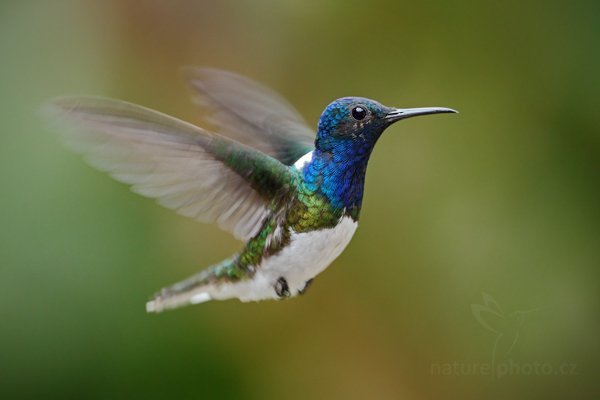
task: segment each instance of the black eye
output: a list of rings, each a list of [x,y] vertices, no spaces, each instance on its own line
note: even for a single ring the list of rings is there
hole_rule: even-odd
[[[367,113],[366,109],[364,107],[358,106],[356,107],[354,107],[351,112],[352,116],[355,120],[362,120],[366,117]]]

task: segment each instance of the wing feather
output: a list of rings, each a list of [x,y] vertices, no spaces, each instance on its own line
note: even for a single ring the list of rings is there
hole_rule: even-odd
[[[241,240],[247,240],[258,232],[262,221],[270,212],[270,202],[276,193],[279,197],[289,178],[289,168],[265,154],[234,141],[208,132],[198,127],[158,112],[123,101],[93,97],[65,97],[53,101],[48,108],[63,126],[67,143],[76,151],[83,154],[91,165],[108,173],[117,180],[131,185],[133,191],[147,197],[156,198],[161,205],[175,210],[185,216],[204,222],[216,222],[223,229],[232,233]],[[260,183],[266,180],[269,184],[269,190],[263,191]],[[273,186],[280,192],[273,193]]]
[[[220,133],[245,143],[270,155],[287,165],[291,165],[298,159],[313,149],[315,134],[313,130],[307,126],[300,114],[281,96],[273,91],[245,77],[226,71],[216,69],[187,67],[184,71],[184,76],[194,92],[194,101],[203,108],[208,108],[212,113],[207,119],[218,127]]]

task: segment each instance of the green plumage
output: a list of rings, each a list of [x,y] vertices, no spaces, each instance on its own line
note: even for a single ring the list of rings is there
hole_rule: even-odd
[[[246,146],[230,139],[222,137],[214,137],[208,145],[206,146],[215,158],[236,173],[244,178],[249,185],[253,189],[269,204],[288,196],[292,179],[292,174],[290,168],[273,158],[259,151]]]
[[[271,208],[279,211],[274,213],[263,224],[258,234],[249,240],[241,251],[233,257],[213,266],[186,280],[161,291],[160,296],[172,296],[209,284],[219,284],[238,281],[244,279],[251,279],[265,257],[270,257],[275,255],[289,243],[291,229],[297,233],[307,232],[336,226],[340,219],[344,214],[344,210],[334,209],[324,196],[318,192],[312,191],[302,182],[300,173],[291,166],[288,170],[290,181],[288,185],[280,185],[289,189],[278,201],[272,199]],[[225,161],[227,165],[231,165],[233,169],[248,167],[243,154],[237,154],[222,147],[223,154],[227,154]],[[284,206],[279,206],[276,202],[281,202]],[[282,179],[284,174],[276,175]]]

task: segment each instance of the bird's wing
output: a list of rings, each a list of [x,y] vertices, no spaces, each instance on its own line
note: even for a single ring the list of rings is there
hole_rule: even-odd
[[[312,150],[314,146],[315,132],[307,126],[300,114],[281,96],[273,91],[249,79],[233,73],[216,69],[187,67],[183,70],[185,79],[194,91],[194,101],[199,105],[207,108],[213,113],[206,119],[218,127],[220,133],[245,143],[270,155],[287,165],[291,165],[301,157]]]
[[[48,105],[48,110],[62,122],[68,144],[77,151],[85,155],[90,164],[108,173],[117,180],[132,185],[132,190],[147,197],[156,198],[161,205],[177,210],[180,214],[205,222],[217,222],[221,228],[232,233],[239,239],[246,240],[257,233],[265,216],[269,214],[269,205],[274,197],[285,195],[291,179],[290,168],[266,154],[230,139],[212,134],[198,127],[161,113],[123,101],[92,97],[63,97],[55,100]]]

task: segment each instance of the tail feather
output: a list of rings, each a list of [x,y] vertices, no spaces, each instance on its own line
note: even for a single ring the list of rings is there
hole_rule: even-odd
[[[214,285],[218,285],[223,278],[219,273],[225,267],[231,267],[235,259],[233,258],[224,261],[221,263],[208,268],[184,280],[163,289],[154,295],[152,299],[146,303],[146,311],[150,313],[158,313],[166,310],[179,308],[183,306],[202,303],[213,299],[211,293]]]
[[[194,291],[183,293],[174,293],[164,290],[156,294],[154,298],[146,303],[146,311],[149,313],[158,313],[165,310],[174,309],[187,305],[197,304],[211,300],[213,299],[208,292]]]
[[[164,288],[160,292],[156,293],[150,301],[146,303],[146,311],[150,313],[157,313],[165,310],[178,308],[186,305],[199,303],[211,300],[210,294],[206,292],[206,285],[207,271],[204,271],[199,274],[193,276],[170,287]]]

